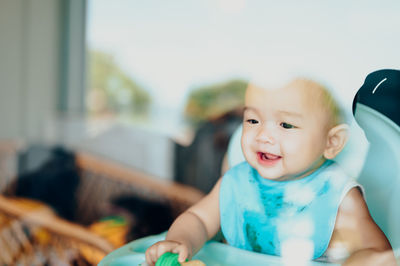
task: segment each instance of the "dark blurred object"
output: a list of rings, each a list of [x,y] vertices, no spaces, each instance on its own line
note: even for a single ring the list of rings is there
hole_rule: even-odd
[[[383,69],[370,73],[366,78],[364,83],[357,93],[353,101],[353,114],[355,114],[356,108],[356,104],[359,103],[367,106],[384,115],[400,126],[400,114],[399,110],[400,98],[400,70],[388,69]]]
[[[123,208],[129,212],[132,216],[131,225],[126,237],[127,242],[143,237],[157,234],[161,233],[165,231],[169,228],[172,223],[174,219],[172,209],[168,203],[157,202],[148,200],[133,196],[128,195],[126,196],[120,196],[114,199],[112,203],[120,208]]]
[[[68,220],[73,221],[75,217],[76,204],[75,193],[79,183],[79,173],[75,161],[75,154],[61,147],[56,147],[50,148],[42,146],[32,146],[20,154],[18,160],[18,178],[15,185],[15,196],[30,198],[41,201],[49,205],[62,217]]]
[[[199,128],[196,133],[193,143],[187,147],[176,144],[175,153],[176,151],[175,164],[175,180],[186,185],[190,185],[195,187],[206,193],[210,191],[218,179],[221,175],[221,166],[228,146],[229,140],[235,130],[242,121],[242,109],[238,108],[223,115],[216,119],[204,122]]]

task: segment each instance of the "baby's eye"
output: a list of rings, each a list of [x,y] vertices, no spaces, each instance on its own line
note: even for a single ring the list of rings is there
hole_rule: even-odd
[[[285,122],[281,122],[280,125],[282,127],[286,129],[291,129],[296,127],[290,124]]]
[[[259,122],[257,120],[253,119],[249,119],[245,121],[251,124],[256,124]]]

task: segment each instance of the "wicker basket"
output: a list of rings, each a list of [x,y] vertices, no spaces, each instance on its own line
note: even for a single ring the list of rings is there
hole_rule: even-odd
[[[176,216],[203,197],[203,193],[193,188],[181,185],[174,182],[163,181],[135,170],[96,156],[84,153],[76,153],[76,163],[80,173],[79,185],[75,195],[77,205],[74,222],[68,221],[57,216],[46,204],[30,199],[14,197],[12,185],[16,178],[17,154],[22,145],[14,141],[0,141],[0,191],[4,194],[0,196],[0,265],[96,265],[107,254],[124,243],[117,244],[102,233],[99,226],[92,226],[100,219],[105,216],[113,198],[119,195],[130,195],[158,202],[163,202],[172,207],[173,215]]]

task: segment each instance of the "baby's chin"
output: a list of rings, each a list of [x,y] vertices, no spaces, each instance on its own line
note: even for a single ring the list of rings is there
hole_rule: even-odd
[[[281,182],[286,181],[297,180],[302,178],[306,176],[307,175],[299,175],[288,173],[283,173],[280,171],[279,170],[277,171],[274,169],[265,169],[256,168],[257,171],[261,177],[268,180]]]
[[[264,169],[256,168],[257,171],[260,176],[265,179],[273,181],[285,181],[290,180],[290,177],[287,176],[277,172],[272,169]]]

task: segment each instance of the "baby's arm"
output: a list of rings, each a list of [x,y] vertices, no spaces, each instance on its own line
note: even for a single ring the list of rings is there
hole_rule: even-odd
[[[191,258],[204,244],[208,240],[214,236],[218,231],[220,227],[219,208],[219,191],[221,180],[220,179],[209,194],[205,196],[202,200],[190,208],[178,217],[171,226],[167,233],[166,240],[158,242],[150,247],[146,252],[146,260],[149,265],[154,265],[157,260],[163,253],[168,252],[179,253],[179,262],[184,262],[187,258]]]
[[[380,229],[375,223],[369,213],[368,208],[358,188],[352,188],[342,201],[339,209],[334,231],[330,246],[340,245],[345,247],[350,255],[343,265],[396,265],[395,259],[389,242],[382,231]]]

